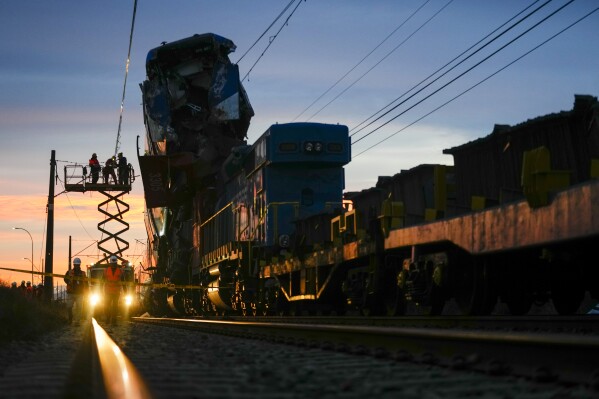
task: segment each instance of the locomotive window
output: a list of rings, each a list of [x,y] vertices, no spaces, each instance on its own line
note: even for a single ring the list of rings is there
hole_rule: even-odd
[[[297,145],[296,143],[292,143],[289,142],[285,143],[280,143],[279,146],[279,151],[284,152],[296,152],[297,150]]]
[[[330,152],[340,153],[343,152],[343,145],[340,143],[328,143],[327,146],[327,151]]]

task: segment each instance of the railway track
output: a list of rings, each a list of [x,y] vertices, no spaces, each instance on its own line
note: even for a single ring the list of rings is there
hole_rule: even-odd
[[[0,348],[0,363],[17,349],[27,353],[20,362],[0,367],[1,397],[14,398],[41,396],[47,398],[79,397],[208,398],[302,398],[308,396],[327,398],[355,398],[373,394],[376,398],[417,397],[442,397],[446,399],[469,397],[584,398],[599,397],[599,390],[591,368],[597,353],[597,338],[596,334],[543,333],[544,340],[537,340],[536,349],[529,349],[528,333],[439,328],[326,324],[323,317],[318,325],[308,318],[300,318],[301,322],[246,320],[155,319],[142,317],[104,329],[94,321],[81,326],[66,327],[33,348]],[[560,370],[553,370],[558,359]],[[526,361],[519,354],[534,360]],[[585,369],[584,361],[592,362]],[[368,319],[372,323],[380,323],[375,319]],[[348,324],[351,318],[342,318]]]
[[[136,322],[156,324],[247,338],[251,338],[306,347],[317,347],[328,350],[371,355],[375,357],[435,365],[457,369],[475,370],[493,375],[508,375],[527,378],[536,381],[587,386],[599,391],[599,336],[594,334],[535,332],[517,332],[514,328],[529,329],[534,320],[511,318],[503,320],[493,317],[473,321],[463,318],[440,318],[437,322],[446,328],[431,327],[432,319],[415,318],[411,320],[365,319],[374,325],[366,326],[364,318],[345,318],[346,324],[339,324],[339,318],[300,318],[301,322],[285,322],[280,319],[254,321],[240,320],[173,319],[161,318],[135,318]],[[572,329],[574,324],[579,328],[591,330],[596,328],[596,321],[592,318],[543,318],[533,318],[546,323],[543,328],[555,328],[559,325]],[[398,327],[397,323],[416,323],[428,323],[429,327]],[[503,332],[479,328],[484,324],[489,324],[496,328],[500,323],[504,328]],[[459,326],[468,325],[469,329],[447,328],[449,322]],[[505,330],[506,324],[511,330]]]
[[[359,316],[304,316],[291,318],[287,316],[282,317],[260,316],[255,318],[240,316],[204,316],[203,319],[214,320],[237,321],[256,321],[274,323],[278,323],[311,324],[338,325],[367,326],[396,327],[445,328],[469,330],[467,329],[509,331],[569,333],[599,335],[599,318],[592,315],[560,316],[552,315],[510,316],[498,315],[500,316],[434,316],[369,317]]]
[[[29,398],[33,397],[56,398],[101,398],[114,399],[119,398],[144,399],[153,397],[145,381],[132,363],[104,329],[93,319],[82,324],[66,327],[40,342],[34,343],[15,343],[4,350],[14,355],[13,361],[0,368],[0,398]],[[0,357],[0,363],[5,360]]]

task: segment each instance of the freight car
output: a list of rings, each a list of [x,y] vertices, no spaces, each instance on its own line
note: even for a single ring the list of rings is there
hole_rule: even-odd
[[[454,165],[420,165],[390,177],[379,177],[376,186],[357,192],[344,192],[344,165],[350,162],[351,150],[346,126],[311,123],[274,124],[251,146],[242,140],[253,113],[236,74],[216,73],[219,68],[237,71],[222,56],[235,47],[227,40],[211,34],[197,36],[152,50],[148,58],[148,80],[142,84],[148,147],[140,162],[146,197],[149,246],[148,264],[153,272],[147,295],[150,313],[210,314],[229,313],[253,314],[315,312],[342,314],[351,308],[367,315],[398,315],[406,313],[440,314],[450,300],[454,300],[463,314],[489,314],[500,299],[513,314],[526,314],[533,304],[551,301],[559,314],[576,313],[585,294],[599,300],[599,271],[592,261],[599,236],[599,106],[596,97],[576,95],[573,110],[539,117],[515,126],[498,125],[490,135],[444,152],[454,156]],[[207,101],[219,76],[226,76],[233,95],[236,112],[218,120],[214,101]],[[169,89],[175,82],[180,91]],[[168,105],[157,112],[157,104]]]

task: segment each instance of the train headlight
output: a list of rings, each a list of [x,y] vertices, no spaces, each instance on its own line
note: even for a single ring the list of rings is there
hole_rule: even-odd
[[[125,296],[125,306],[129,307],[132,303],[133,302],[133,298],[132,295],[129,294]]]
[[[304,151],[308,153],[319,153],[323,152],[324,148],[324,147],[323,143],[318,141],[313,142],[309,141],[311,142],[305,142],[304,145]]]
[[[290,238],[289,235],[285,234],[283,234],[279,236],[279,246],[283,248],[285,248],[289,247],[290,242]]]
[[[101,299],[100,295],[97,293],[93,293],[95,294],[91,294],[89,300],[92,307],[96,306],[100,301]]]

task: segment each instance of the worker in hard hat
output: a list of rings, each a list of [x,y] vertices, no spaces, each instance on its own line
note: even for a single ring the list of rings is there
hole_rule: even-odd
[[[84,320],[83,303],[88,286],[87,277],[84,271],[81,270],[81,262],[80,258],[75,258],[73,261],[73,269],[69,269],[64,278],[65,283],[67,284],[67,307],[69,322],[69,324],[73,323],[77,325]]]
[[[128,178],[129,172],[127,161],[127,158],[123,156],[123,152],[119,152],[118,155],[117,163],[118,171],[118,176],[119,184],[129,184]]]
[[[106,301],[106,320],[107,324],[112,325],[116,324],[116,320],[120,295],[123,288],[123,270],[118,264],[118,258],[113,254],[109,259],[109,266],[104,271],[104,294]]]

